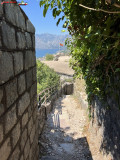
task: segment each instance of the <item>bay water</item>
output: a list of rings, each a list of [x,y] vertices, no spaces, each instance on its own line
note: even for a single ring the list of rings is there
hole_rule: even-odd
[[[45,57],[46,54],[55,54],[60,50],[58,49],[36,49],[36,58],[40,58]]]

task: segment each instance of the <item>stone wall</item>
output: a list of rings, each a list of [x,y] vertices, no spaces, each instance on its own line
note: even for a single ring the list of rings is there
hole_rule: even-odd
[[[14,4],[7,4],[1,5],[1,0],[0,1],[0,160],[38,160],[38,130],[37,111],[36,74],[36,68],[35,47],[35,29],[25,14],[20,7]]]
[[[87,96],[85,90],[85,83],[83,79],[78,80],[80,79],[76,79],[74,83],[74,91],[73,91],[75,96],[76,96],[79,101],[81,107],[85,109],[89,108],[88,107]]]
[[[73,81],[73,76],[71,75],[64,74],[56,72],[60,77],[60,81],[70,80]]]
[[[96,95],[94,98],[91,107],[91,120],[89,126],[89,139],[99,150],[103,156],[103,160],[120,160],[120,115],[120,74],[116,74],[115,76],[111,77],[110,82],[111,83],[107,85],[105,89],[105,90],[107,90],[106,98],[105,96],[104,100],[100,100]],[[74,88],[74,93],[77,97],[79,99],[80,103],[83,108],[88,108],[88,104],[86,101],[85,91],[82,90],[82,91],[78,89],[78,84],[75,83]],[[94,140],[93,138],[94,136]]]
[[[91,108],[92,122],[91,120],[90,128],[91,134],[95,132],[96,132],[96,138],[99,139],[99,147],[102,152],[106,155],[107,159],[110,158],[113,160],[120,160],[120,74],[116,74],[115,76],[111,77],[110,82],[110,84],[106,86],[105,90],[107,91],[107,94],[104,100],[100,100],[98,97],[94,97],[94,99]]]

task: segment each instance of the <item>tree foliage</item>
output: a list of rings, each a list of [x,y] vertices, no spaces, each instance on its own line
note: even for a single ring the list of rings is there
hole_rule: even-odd
[[[51,54],[46,54],[46,60],[48,61],[52,61],[54,58],[55,57]]]
[[[59,86],[59,82],[60,78],[58,74],[56,72],[55,73],[53,69],[51,69],[46,65],[38,60],[37,61],[37,93],[39,93],[43,90],[50,87],[57,85]]]
[[[44,6],[44,16],[45,16],[49,7],[52,9],[53,17],[55,18],[61,14],[59,13],[63,13],[62,17],[58,19],[57,26],[61,20],[65,20],[63,27],[67,29],[72,38],[67,39],[66,43],[68,47],[71,51],[72,58],[71,63],[72,67],[75,71],[76,78],[78,78],[82,75],[86,82],[86,89],[88,96],[90,102],[93,96],[94,95],[105,96],[105,89],[107,85],[111,86],[110,78],[120,71],[120,0],[91,0],[87,1],[83,0],[40,0],[40,6]]]

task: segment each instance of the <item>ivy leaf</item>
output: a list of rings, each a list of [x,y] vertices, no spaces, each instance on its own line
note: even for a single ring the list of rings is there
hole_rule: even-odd
[[[119,41],[118,39],[115,43],[115,47],[117,47],[119,45]]]
[[[61,9],[61,4],[59,0],[58,1],[58,8]]]
[[[54,5],[54,1],[52,1],[51,4],[51,9],[52,9]]]
[[[92,34],[87,34],[85,37],[85,39],[89,38]]]
[[[39,4],[40,6],[41,7],[45,2],[41,0]]]
[[[62,16],[62,20],[64,20],[65,16]]]
[[[120,68],[118,68],[114,71],[116,72],[120,72]]]
[[[57,22],[57,26],[58,26],[61,20],[61,18],[59,18]]]
[[[59,16],[61,12],[59,9],[57,12],[56,10],[56,15]]]
[[[52,13],[54,18],[55,16],[56,18],[56,14],[57,8],[54,8]]]
[[[45,17],[48,9],[49,7],[48,3],[47,5],[44,6],[43,15]]]
[[[63,28],[66,28],[68,24],[68,21],[65,21],[64,25],[63,23]]]

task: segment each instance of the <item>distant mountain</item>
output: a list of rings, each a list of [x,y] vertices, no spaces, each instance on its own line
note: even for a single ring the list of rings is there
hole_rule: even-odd
[[[65,43],[65,39],[70,36],[68,35],[57,35],[45,33],[46,34],[39,34],[41,35],[37,34],[36,35],[36,39],[35,37],[36,43],[36,49],[58,49],[59,47],[59,43],[65,44],[63,43]],[[66,48],[64,44],[64,47],[61,48],[64,49]]]

